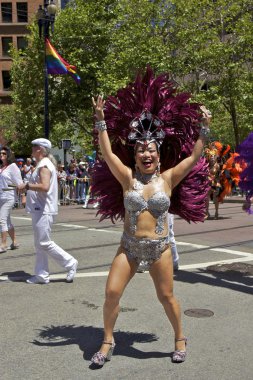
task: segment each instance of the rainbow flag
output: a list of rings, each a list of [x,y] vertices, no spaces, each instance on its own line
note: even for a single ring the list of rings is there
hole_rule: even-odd
[[[47,38],[46,41],[46,60],[47,70],[48,74],[55,75],[70,74],[77,84],[80,84],[81,79],[76,72],[76,67],[72,65],[71,65],[62,58],[51,44],[49,40]]]

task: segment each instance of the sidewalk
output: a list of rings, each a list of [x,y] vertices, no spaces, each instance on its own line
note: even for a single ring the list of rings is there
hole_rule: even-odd
[[[224,199],[224,203],[244,203],[245,199],[245,196],[237,195],[231,195],[233,196],[229,196]]]

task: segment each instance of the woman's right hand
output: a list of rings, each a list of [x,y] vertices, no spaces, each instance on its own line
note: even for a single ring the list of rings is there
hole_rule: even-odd
[[[211,112],[203,105],[200,108],[200,109],[202,112],[202,122],[203,126],[207,128],[210,127],[210,124],[212,116]]]
[[[97,121],[101,121],[104,120],[104,113],[103,109],[105,102],[105,100],[103,100],[103,96],[99,95],[96,100],[92,97],[92,101],[95,113],[95,115],[97,119]]]

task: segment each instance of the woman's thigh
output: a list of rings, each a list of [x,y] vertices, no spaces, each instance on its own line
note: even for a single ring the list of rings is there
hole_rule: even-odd
[[[106,292],[108,295],[112,293],[120,297],[128,283],[137,271],[138,265],[134,260],[129,260],[124,252],[124,249],[120,246],[112,263],[108,277],[106,287]]]
[[[173,293],[173,263],[172,256],[170,248],[169,247],[166,251],[165,250],[159,260],[155,261],[151,266],[149,272],[153,280],[158,296],[171,296]]]

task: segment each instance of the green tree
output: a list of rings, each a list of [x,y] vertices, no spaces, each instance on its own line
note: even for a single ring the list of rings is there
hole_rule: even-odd
[[[50,134],[50,138],[56,145],[61,138],[69,138],[78,139],[80,135],[85,135],[85,144],[91,145],[92,138],[91,133],[92,124],[91,95],[97,93],[99,86],[99,68],[109,46],[110,34],[110,19],[114,17],[114,13],[108,7],[109,1],[102,1],[98,4],[93,1],[86,1],[76,0],[73,8],[69,7],[58,15],[55,24],[55,32],[51,39],[52,43],[65,60],[76,66],[82,82],[78,87],[70,76],[49,76]],[[13,58],[12,75],[13,89],[13,101],[16,107],[18,120],[16,133],[19,139],[22,135],[22,144],[28,146],[33,138],[43,135],[44,101],[43,75],[44,43],[39,39],[37,26],[35,21],[31,26],[28,38],[28,46],[24,53],[13,50],[12,54]]]
[[[222,141],[237,145],[248,133],[252,126],[252,6],[250,1],[234,0],[236,1],[219,0],[212,2],[205,0],[193,0],[189,3],[182,0],[171,1],[127,0],[118,1],[117,12],[118,18],[112,32],[112,37],[111,47],[104,61],[102,75],[100,82],[106,94],[125,84],[134,77],[138,69],[144,70],[148,63],[154,68],[156,72],[169,71],[174,79],[179,83],[181,89],[192,92],[192,99],[202,102],[211,108],[214,116],[213,123],[214,136]]]
[[[57,16],[52,43],[63,57],[72,64],[76,65],[81,79],[81,85],[77,87],[72,78],[65,76],[49,77],[50,98],[51,138],[55,143],[61,138],[74,138],[81,143],[91,147],[92,111],[90,97],[102,91],[106,95],[115,93],[117,89],[131,81],[139,70],[144,71],[148,63],[158,73],[167,71],[171,72],[172,78],[178,82],[181,90],[192,92],[192,100],[205,103],[213,112],[213,135],[223,142],[237,145],[248,133],[252,127],[252,78],[252,6],[250,0],[217,0],[213,2],[206,0],[192,0],[188,2],[181,0],[101,0],[100,2],[76,0],[69,3],[68,7]],[[39,38],[36,24],[32,24],[28,48],[22,55],[13,51],[13,97],[16,110],[17,126],[17,138],[22,137],[28,145],[33,137],[43,134],[43,43]]]

